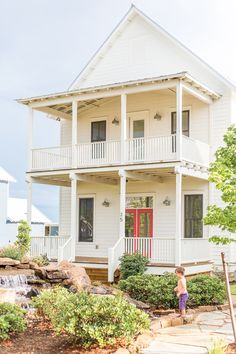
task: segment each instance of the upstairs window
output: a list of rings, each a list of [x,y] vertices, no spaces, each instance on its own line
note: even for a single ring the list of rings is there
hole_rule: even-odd
[[[189,136],[189,122],[190,112],[189,110],[185,110],[183,111],[182,112],[182,131],[183,135],[188,136]],[[176,134],[176,112],[171,112],[171,134]]]
[[[184,200],[184,237],[187,238],[202,238],[203,236],[203,195],[201,194],[193,194],[191,195],[185,195]]]
[[[95,121],[91,123],[91,142],[95,142],[106,141],[106,121],[104,120],[102,121]]]

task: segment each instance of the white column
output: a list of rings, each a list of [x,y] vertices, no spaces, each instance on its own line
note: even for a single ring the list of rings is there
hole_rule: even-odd
[[[176,225],[175,244],[175,265],[180,267],[181,263],[181,248],[182,228],[182,174],[178,172],[176,172]]]
[[[177,158],[181,161],[182,159],[182,92],[183,92],[182,88],[182,84],[183,83],[179,82],[176,87],[176,140]]]
[[[27,222],[30,227],[31,227],[32,215],[32,182],[30,178],[29,177],[26,181],[27,185]]]
[[[121,238],[125,236],[125,218],[126,200],[126,172],[123,170],[119,170],[120,182],[120,212],[119,231],[119,237]]]
[[[126,142],[127,138],[127,98],[126,94],[122,94],[121,97],[121,134],[120,138],[121,148],[121,163],[124,164],[125,164],[126,160],[126,150],[127,146]]]
[[[72,167],[75,168],[77,167],[77,157],[76,159],[77,153],[78,133],[78,120],[77,122],[78,117],[77,116],[78,102],[74,100],[72,103]]]
[[[78,234],[77,230],[78,232],[77,225],[78,225],[77,220],[78,213],[77,212],[77,176],[74,174],[70,174],[71,184],[71,233],[72,243],[71,241],[72,246],[71,251],[71,257],[73,262],[75,259],[75,251],[76,241]]]
[[[32,158],[33,140],[33,117],[34,119],[33,115],[34,111],[33,111],[32,107],[29,106],[28,109],[28,170],[31,170],[32,168]]]

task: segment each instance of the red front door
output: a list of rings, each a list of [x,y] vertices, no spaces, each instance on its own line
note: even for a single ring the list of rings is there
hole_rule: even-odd
[[[153,209],[147,208],[126,208],[126,216],[125,231],[126,237],[135,237],[134,244],[134,251],[140,251],[143,255],[151,257],[151,240],[146,242],[146,238],[153,238]]]

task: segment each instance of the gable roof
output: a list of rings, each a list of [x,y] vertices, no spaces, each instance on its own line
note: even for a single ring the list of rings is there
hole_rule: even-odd
[[[16,182],[16,181],[6,170],[1,167],[0,168],[0,182]]]
[[[7,217],[10,222],[18,222],[21,220],[26,220],[27,210],[27,200],[22,198],[9,198],[8,201],[8,206]],[[51,220],[46,217],[38,208],[33,205],[32,206],[32,222],[35,223],[39,223],[48,224],[52,223]]]
[[[230,81],[223,76],[214,69],[207,63],[202,59],[194,53],[177,39],[169,33],[162,27],[157,23],[150,18],[139,9],[132,4],[131,8],[129,10],[106,40],[104,42],[87,64],[82,70],[72,83],[69,88],[69,90],[74,90],[79,88],[83,81],[85,76],[91,71],[93,70],[97,63],[101,61],[105,52],[116,38],[120,35],[127,23],[131,22],[134,16],[137,15],[141,17],[145,21],[151,25],[154,29],[158,31],[176,45],[195,59],[199,63],[219,80],[226,85],[232,89],[236,91],[236,86]]]

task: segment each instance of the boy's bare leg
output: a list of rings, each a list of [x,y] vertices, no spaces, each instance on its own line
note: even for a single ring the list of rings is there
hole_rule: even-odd
[[[185,317],[186,315],[186,309],[182,309],[184,310],[181,310],[181,317]]]

